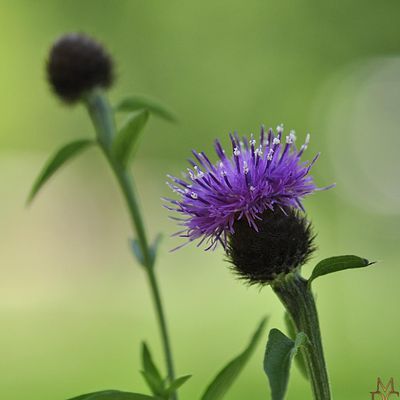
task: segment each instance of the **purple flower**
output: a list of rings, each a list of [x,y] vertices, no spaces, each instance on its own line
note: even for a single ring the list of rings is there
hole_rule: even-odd
[[[189,160],[191,165],[183,180],[172,176],[167,177],[172,181],[167,183],[173,191],[179,195],[180,200],[164,199],[173,205],[165,208],[182,214],[180,218],[174,217],[184,229],[173,235],[188,238],[188,243],[201,238],[198,247],[205,241],[209,243],[207,250],[216,246],[219,241],[226,247],[227,236],[234,233],[234,222],[243,219],[257,232],[257,222],[264,211],[268,209],[273,211],[277,208],[284,212],[286,207],[304,210],[301,200],[307,195],[319,189],[315,185],[312,177],[307,174],[319,156],[318,153],[311,162],[302,162],[300,158],[308,145],[310,136],[308,134],[305,142],[298,151],[294,143],[296,138],[293,130],[283,139],[283,125],[276,128],[277,135],[270,128],[266,135],[262,126],[258,144],[253,137],[240,139],[238,135],[230,135],[233,156],[228,157],[218,140],[215,141],[215,150],[220,160],[214,165],[203,152],[192,151],[195,160]]]

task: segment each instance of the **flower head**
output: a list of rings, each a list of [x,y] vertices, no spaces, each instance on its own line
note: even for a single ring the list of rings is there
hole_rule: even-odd
[[[53,45],[51,49],[47,66],[48,79],[56,94],[63,100],[68,103],[72,103],[77,101],[87,92],[97,87],[107,88],[112,85],[113,77],[113,66],[112,59],[101,45],[91,38],[85,35],[79,34],[68,34],[59,38]]]
[[[220,241],[226,248],[228,236],[235,232],[235,222],[246,221],[247,225],[257,233],[259,229],[258,222],[262,220],[262,214],[267,210],[273,211],[277,210],[286,213],[285,209],[303,209],[302,199],[318,189],[308,173],[320,154],[317,154],[311,162],[301,162],[301,157],[308,145],[310,136],[308,134],[304,144],[298,150],[295,145],[296,136],[293,130],[284,138],[283,133],[283,125],[276,128],[276,135],[271,128],[266,134],[262,126],[258,143],[252,134],[250,139],[243,137],[242,141],[237,134],[230,136],[232,147],[232,156],[228,156],[217,139],[214,147],[220,160],[214,165],[205,154],[193,151],[194,160],[189,160],[191,166],[183,179],[169,176],[168,186],[180,196],[180,200],[166,199],[173,205],[166,207],[181,214],[181,218],[174,218],[185,228],[175,235],[188,238],[188,242],[200,239],[199,246],[206,240],[208,244],[207,249],[214,248]]]
[[[257,224],[258,231],[256,231],[243,219],[234,222],[234,234],[229,234],[226,250],[228,259],[236,275],[250,284],[267,284],[305,264],[315,250],[313,233],[310,224],[302,213],[292,208],[272,211],[268,209],[263,212]]]

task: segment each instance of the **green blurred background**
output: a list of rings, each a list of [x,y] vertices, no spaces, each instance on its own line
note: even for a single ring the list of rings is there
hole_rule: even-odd
[[[400,385],[399,309],[399,240],[400,160],[398,156],[400,112],[400,3],[396,1],[274,1],[270,0],[170,1],[136,0],[0,1],[1,98],[0,139],[0,399],[60,400],[85,392],[111,388],[146,391],[139,370],[139,344],[146,338],[161,365],[160,344],[144,275],[129,253],[127,240],[131,235],[126,210],[110,173],[98,150],[92,150],[73,162],[45,187],[29,210],[23,205],[31,183],[50,152],[70,139],[94,136],[83,107],[67,108],[51,95],[45,80],[44,65],[49,46],[58,35],[71,31],[87,32],[101,40],[115,56],[119,80],[110,94],[112,102],[130,93],[147,94],[164,102],[179,115],[179,124],[173,125],[152,118],[133,167],[150,233],[165,232],[158,267],[179,374],[194,374],[182,391],[182,399],[196,399],[209,380],[223,364],[242,349],[263,314],[271,315],[269,327],[283,328],[282,307],[269,289],[247,288],[231,276],[221,250],[207,253],[192,246],[172,254],[167,251],[178,243],[167,236],[177,230],[161,206],[160,197],[168,193],[164,175],[185,169],[191,147],[211,152],[213,138],[220,137],[225,144],[227,133],[235,129],[244,134],[257,131],[262,123],[273,127],[282,122],[295,130],[300,141],[309,130],[313,135],[307,157],[323,152],[313,172],[320,187],[337,181],[337,189],[312,195],[305,203],[318,235],[319,250],[311,263],[330,255],[353,253],[380,261],[376,268],[345,272],[319,280],[315,285],[327,358],[335,399],[370,399],[378,376],[385,380],[393,376]],[[270,399],[267,381],[262,371],[263,344],[226,398],[230,400]],[[293,370],[288,399],[310,399],[307,382]]]

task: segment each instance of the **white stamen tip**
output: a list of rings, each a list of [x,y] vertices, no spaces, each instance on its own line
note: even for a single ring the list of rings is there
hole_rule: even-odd
[[[250,188],[250,191],[254,192],[252,191],[255,191],[255,187],[254,186],[250,186],[249,190]]]
[[[189,175],[192,180],[195,179],[195,175],[193,173],[189,168],[188,171]]]
[[[267,155],[267,160],[272,160],[274,152],[274,150],[272,149],[270,149]]]
[[[286,135],[286,142],[287,144],[291,144],[295,142],[296,141],[296,137],[294,129],[293,131],[292,129],[287,137]]]
[[[280,144],[280,139],[278,138],[274,138],[273,141],[273,145],[277,145]]]
[[[283,124],[278,125],[276,128],[276,130],[278,133],[282,133],[284,129],[284,128]]]
[[[194,199],[197,199],[198,197],[198,195],[194,192],[192,192],[190,196]]]
[[[236,147],[235,146],[233,154],[236,156],[239,156],[240,154],[240,150]]]
[[[310,141],[310,133],[307,133],[305,141],[305,145],[308,145]]]
[[[244,173],[247,174],[248,174],[249,170],[248,165],[246,161],[243,162]]]

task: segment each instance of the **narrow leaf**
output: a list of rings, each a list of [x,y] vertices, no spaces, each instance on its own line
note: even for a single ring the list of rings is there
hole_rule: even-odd
[[[369,266],[375,264],[375,262],[371,262],[366,259],[353,255],[346,255],[342,256],[337,256],[328,258],[321,261],[316,265],[310,277],[308,282],[309,284],[318,277],[339,271],[348,269],[361,268]]]
[[[149,349],[145,342],[143,342],[142,347],[142,361],[143,375],[150,388],[154,394],[158,395],[162,395],[165,389],[163,380],[160,373],[153,360]]]
[[[115,108],[116,111],[123,112],[129,112],[146,109],[151,113],[168,121],[172,122],[176,122],[176,117],[173,112],[169,110],[164,106],[158,102],[152,99],[142,96],[135,95],[137,96],[130,96],[126,98],[119,102]]]
[[[121,128],[118,133],[114,140],[112,149],[114,157],[119,161],[121,165],[125,167],[128,163],[130,159],[134,154],[137,147],[137,143],[141,133],[148,119],[149,115],[148,111],[144,110],[137,113],[130,115]]]
[[[153,394],[162,398],[164,397],[165,391],[165,390],[155,378],[154,376],[144,371],[140,371],[144,379],[152,393]]]
[[[68,399],[69,400],[153,400],[158,398],[142,394],[125,392],[114,390],[107,390],[85,394],[80,396]]]
[[[299,351],[294,360],[299,370],[303,376],[304,378],[308,380],[308,375],[304,358],[302,353],[300,352]],[[294,325],[288,313],[286,311],[284,315],[285,322],[288,332],[288,336],[293,340],[295,340],[296,336]]]
[[[162,240],[163,235],[162,234],[158,234],[154,240],[154,241],[150,248],[151,258],[152,266],[154,266],[156,259],[159,246]]]
[[[307,339],[306,335],[302,332],[297,334],[295,341],[290,339],[277,329],[272,329],[270,332],[266,348],[264,360],[264,370],[268,377],[270,385],[272,400],[282,400],[285,398],[289,377],[291,362],[293,358],[296,354],[300,346],[304,344]]]
[[[130,241],[130,245],[133,253],[137,260],[142,266],[146,266],[144,258],[141,247],[137,239],[131,239]]]
[[[131,239],[130,242],[130,246],[134,255],[137,260],[142,266],[146,267],[144,258],[141,247],[138,240],[136,239]],[[158,248],[161,242],[162,238],[162,234],[158,234],[149,248],[151,261],[151,266],[154,266],[157,255]]]
[[[168,395],[172,394],[174,392],[182,386],[187,380],[191,378],[192,375],[185,375],[174,380],[168,388],[167,387],[166,394]]]
[[[67,144],[60,148],[56,153],[52,155],[46,163],[33,185],[27,200],[28,205],[32,201],[41,188],[57,170],[69,160],[94,143],[92,140],[82,139],[84,140],[78,140]]]
[[[207,388],[200,400],[214,400],[223,398],[238,376],[251,356],[264,330],[268,318],[264,318],[253,335],[248,345],[242,353],[227,364],[217,375]]]

